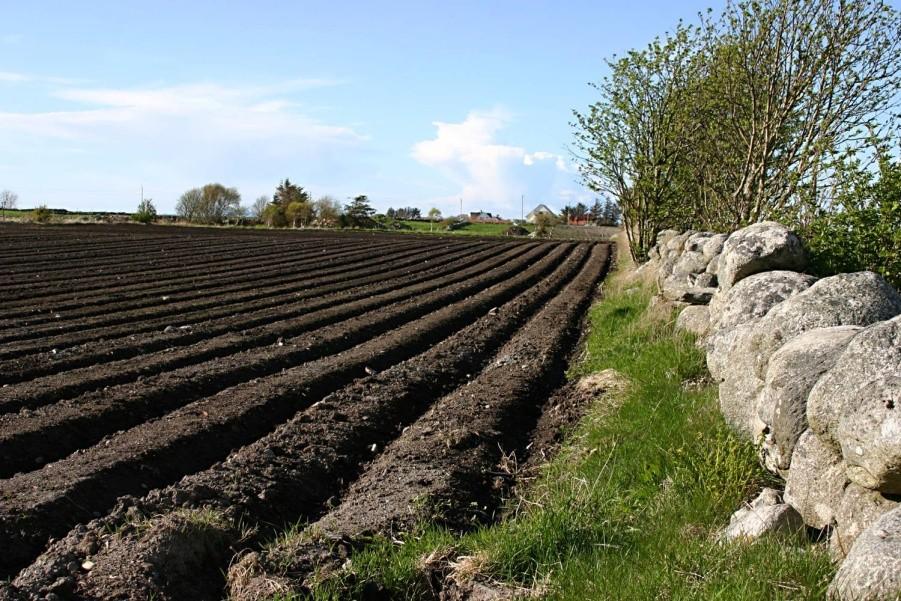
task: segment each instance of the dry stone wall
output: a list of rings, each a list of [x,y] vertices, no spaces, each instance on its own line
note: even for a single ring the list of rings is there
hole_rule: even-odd
[[[657,283],[659,295],[681,309],[676,327],[694,333],[705,351],[709,371],[718,384],[720,409],[733,430],[757,444],[763,466],[785,479],[786,486],[781,498],[770,489],[735,516],[723,535],[727,539],[756,537],[770,523],[773,530],[796,522],[827,532],[836,561],[843,562],[829,592],[833,599],[857,601],[895,599],[901,596],[901,365],[901,295],[874,272],[849,273],[818,279],[804,272],[807,261],[800,238],[779,223],[765,221],[725,235],[708,232],[660,231],[648,262],[638,269]]]

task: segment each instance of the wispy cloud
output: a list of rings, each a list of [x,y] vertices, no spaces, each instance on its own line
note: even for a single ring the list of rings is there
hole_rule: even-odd
[[[330,80],[291,80],[264,86],[240,86],[205,83],[135,88],[66,87],[48,92],[48,98],[61,109],[36,112],[0,112],[0,159],[7,155],[23,162],[39,157],[54,161],[55,168],[72,172],[87,190],[95,190],[96,182],[155,181],[163,190],[159,196],[171,204],[184,187],[201,183],[206,179],[221,179],[233,185],[257,186],[257,182],[296,173],[299,166],[305,178],[319,178],[334,171],[342,158],[350,156],[367,142],[367,136],[346,125],[325,122],[304,112],[301,90],[336,84]],[[91,173],[84,173],[80,165],[87,165]],[[74,151],[63,155],[61,147]],[[76,166],[74,153],[81,155]]]
[[[11,33],[7,33],[3,34],[0,34],[0,44],[7,45],[15,45],[19,43],[23,40],[23,36],[21,34]]]
[[[285,99],[265,97],[263,88],[230,87],[213,84],[191,84],[179,86],[133,89],[99,88],[68,88],[51,93],[56,98],[84,105],[80,107],[53,112],[0,112],[0,127],[7,131],[64,138],[105,139],[111,141],[122,139],[125,134],[140,135],[145,142],[162,141],[171,144],[189,134],[196,141],[240,142],[250,139],[269,139],[275,144],[303,141],[308,142],[326,141],[338,143],[356,143],[366,138],[347,127],[324,124],[296,110],[299,104]],[[296,84],[289,84],[280,89],[286,89]]]
[[[11,83],[20,83],[30,81],[31,77],[27,75],[21,73],[5,71],[0,71],[0,82]]]
[[[9,71],[0,71],[0,83],[15,84],[36,83],[62,85],[76,85],[84,83],[84,81],[69,78],[39,75],[33,74]]]
[[[437,169],[458,186],[459,190],[447,198],[463,197],[467,204],[518,212],[521,194],[529,196],[531,203],[556,200],[571,182],[571,169],[563,156],[547,151],[530,151],[520,146],[502,144],[497,141],[498,134],[511,123],[512,116],[502,108],[488,111],[471,111],[461,123],[434,122],[436,133],[434,138],[414,144],[412,155],[419,162]]]

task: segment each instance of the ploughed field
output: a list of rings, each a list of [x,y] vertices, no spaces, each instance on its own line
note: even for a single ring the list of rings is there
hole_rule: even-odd
[[[0,225],[0,580],[0,598],[221,598],[226,586],[224,573],[236,554],[261,547],[283,528],[332,514],[363,532],[403,526],[393,516],[430,494],[461,510],[448,521],[488,519],[492,484],[502,453],[525,454],[548,395],[560,383],[585,310],[608,266],[607,244],[326,232],[271,232],[169,227]],[[180,520],[202,525],[204,514],[215,536],[194,537],[202,547],[174,560],[165,548],[175,535],[165,526]],[[455,474],[456,484],[437,486],[435,472]],[[451,442],[437,435],[451,422],[456,427]],[[157,537],[144,535],[161,523]]]

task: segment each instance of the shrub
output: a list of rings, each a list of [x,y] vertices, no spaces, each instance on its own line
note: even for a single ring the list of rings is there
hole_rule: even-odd
[[[31,219],[37,223],[49,223],[52,218],[52,212],[48,209],[46,205],[40,205],[32,211],[31,215]]]
[[[549,238],[553,227],[556,223],[554,217],[546,213],[540,213],[535,216],[534,223],[536,227],[534,232],[536,238]]]
[[[810,254],[814,271],[819,275],[831,275],[836,273],[869,270],[880,274],[896,288],[901,288],[901,163],[882,157],[878,177],[863,168],[856,162],[841,166],[838,175],[846,183],[838,190],[832,207],[816,216],[802,232]]]
[[[132,215],[132,220],[139,223],[148,224],[154,222],[157,216],[157,212],[152,202],[152,199],[143,199],[138,206],[137,212]]]
[[[526,236],[530,233],[526,228],[520,225],[513,225],[506,229],[503,235],[510,236]]]
[[[449,218],[442,221],[440,225],[444,229],[448,231],[452,231],[461,230],[466,228],[470,225],[468,221],[463,220],[459,218]]]

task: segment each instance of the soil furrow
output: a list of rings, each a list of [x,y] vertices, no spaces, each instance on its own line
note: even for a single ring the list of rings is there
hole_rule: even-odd
[[[333,276],[323,281],[337,280],[342,283],[316,287],[311,290],[289,294],[285,300],[268,298],[234,307],[226,311],[205,312],[200,316],[204,321],[191,321],[188,328],[176,328],[168,332],[157,330],[141,334],[134,333],[114,339],[106,339],[99,343],[86,343],[51,355],[43,354],[25,356],[2,363],[4,371],[0,376],[0,383],[12,384],[57,373],[65,380],[65,372],[89,366],[98,366],[162,350],[168,351],[230,332],[243,331],[299,316],[307,311],[317,310],[329,304],[324,297],[328,295],[331,302],[351,302],[363,295],[379,294],[428,278],[425,274],[416,276],[420,271],[439,270],[442,274],[446,268],[465,268],[476,257],[490,254],[485,248],[475,245],[467,249],[423,260],[429,263],[424,269],[402,268],[399,273],[389,272],[372,275],[356,280],[344,280],[344,276]],[[0,389],[0,399],[8,398],[7,391]],[[388,282],[376,287],[372,282]],[[505,247],[494,247],[497,252]]]
[[[298,331],[285,329],[254,335],[255,348],[238,352],[232,345],[233,353],[205,363],[172,370],[131,383],[113,387],[54,404],[39,411],[0,416],[0,477],[7,477],[18,471],[26,471],[94,443],[107,433],[132,426],[195,400],[249,380],[263,377],[308,361],[346,350],[445,303],[451,303],[503,279],[513,270],[525,267],[546,250],[540,247],[516,259],[506,254],[454,275],[428,284],[410,287],[400,295],[395,293],[364,301],[356,306],[358,316],[330,326],[307,326],[308,334],[283,341],[277,334]],[[242,344],[245,338],[239,337],[214,342],[209,347]],[[322,313],[339,313],[351,305],[342,305]],[[377,319],[367,313],[375,307],[381,307]],[[392,298],[391,304],[381,304]]]
[[[380,370],[420,352],[490,309],[511,299],[545,275],[567,250],[560,245],[530,268],[472,296],[462,295],[456,305],[434,294],[430,303],[425,295],[407,313],[399,312],[395,317],[398,329],[338,355],[295,367],[275,376],[240,385],[184,407],[159,420],[152,421],[115,436],[100,445],[32,473],[0,482],[0,543],[9,551],[0,557],[0,573],[11,573],[38,553],[49,535],[59,535],[74,524],[109,506],[118,495],[138,493],[142,487],[159,486],[207,466],[226,455],[230,449],[242,446],[265,434],[309,402],[338,387],[367,367]],[[409,318],[418,311],[426,317],[410,322]]]
[[[144,389],[152,384],[146,379],[159,373],[201,363],[213,359],[277,342],[279,338],[295,336],[303,331],[337,322],[354,316],[371,308],[376,297],[424,282],[456,274],[452,279],[441,280],[450,284],[460,278],[460,269],[466,270],[465,277],[472,277],[489,270],[525,251],[527,247],[511,248],[498,259],[487,253],[480,259],[465,251],[463,258],[455,255],[444,256],[441,261],[432,260],[418,269],[405,269],[374,276],[380,283],[354,288],[339,296],[325,294],[329,287],[317,289],[305,295],[311,299],[281,306],[256,317],[244,310],[231,320],[209,327],[198,324],[194,337],[202,337],[192,345],[176,346],[176,341],[166,338],[164,351],[150,354],[145,345],[141,357],[109,362],[109,351],[104,357],[107,362],[65,372],[36,380],[0,388],[0,414],[26,407],[32,408],[70,398],[77,394],[139,379]],[[0,432],[9,430],[11,420],[21,419],[4,415],[0,420]],[[28,414],[28,419],[35,423],[42,418],[42,413]],[[300,322],[286,323],[290,318],[302,318]],[[400,300],[401,295],[395,294],[387,299]],[[240,329],[240,337],[233,334]],[[419,286],[414,293],[422,292]]]
[[[418,256],[429,253],[429,249],[408,247],[400,249],[389,249],[375,260],[361,264],[360,256],[348,264],[349,269],[329,268],[330,261],[316,260],[305,261],[298,265],[298,273],[305,273],[307,277],[292,274],[290,268],[285,275],[271,274],[255,286],[244,284],[238,287],[245,290],[201,297],[189,295],[166,295],[167,299],[155,298],[155,305],[151,307],[137,307],[116,311],[111,307],[102,315],[62,321],[30,327],[21,327],[0,337],[0,343],[16,342],[42,338],[43,348],[57,345],[57,337],[76,332],[90,332],[98,337],[109,338],[108,328],[128,323],[130,333],[144,331],[133,325],[136,320],[143,322],[141,327],[151,328],[156,327],[155,319],[167,318],[178,314],[180,322],[197,320],[197,316],[201,310],[213,308],[226,311],[227,307],[258,298],[274,296],[276,292],[290,287],[292,283],[299,284],[290,291],[305,289],[323,280],[334,281],[343,277],[350,278],[384,266],[395,260]],[[328,276],[315,275],[324,271]],[[248,278],[254,282],[258,278]],[[233,277],[241,277],[240,273]]]
[[[201,242],[202,246],[198,249],[198,241],[188,238],[152,238],[140,242],[121,245],[111,245],[101,250],[88,251],[84,245],[79,245],[77,250],[70,250],[62,254],[52,255],[37,253],[32,254],[32,261],[17,261],[11,265],[10,275],[27,274],[37,270],[43,273],[51,273],[65,270],[60,261],[77,261],[90,260],[94,266],[115,269],[125,269],[140,264],[139,255],[147,255],[149,260],[154,262],[160,260],[173,261],[180,260],[201,254],[209,254],[214,244]],[[261,251],[266,248],[283,247],[290,245],[289,241],[264,239],[257,240],[239,239],[222,240],[218,242],[228,243],[231,247],[257,250]],[[123,251],[128,251],[129,255],[116,262],[116,258],[122,256]]]
[[[37,229],[21,228],[26,232],[34,232],[17,237],[8,251],[0,253],[0,261],[28,263],[40,263],[48,259],[63,260],[71,256],[85,257],[102,256],[110,252],[119,252],[139,243],[148,242],[160,244],[185,240],[184,236],[130,236],[113,226],[109,231],[114,232],[105,239],[101,240],[96,229],[91,233],[89,238],[69,238],[63,241],[59,235],[66,233],[64,229],[57,228],[53,231],[55,237],[41,238]],[[198,236],[193,240],[202,243],[215,238]],[[21,250],[21,246],[26,246],[28,250]]]
[[[57,313],[67,317],[71,314],[78,315],[83,311],[90,315],[106,311],[108,306],[118,303],[135,308],[158,305],[163,295],[182,299],[207,297],[228,292],[238,292],[254,289],[258,280],[265,281],[276,278],[285,283],[296,282],[302,274],[311,272],[310,262],[293,263],[293,257],[289,256],[287,262],[271,267],[259,267],[260,258],[256,257],[257,264],[240,271],[209,277],[182,271],[168,283],[153,282],[113,288],[86,296],[67,297],[63,301],[52,297],[45,297],[16,309],[3,312],[5,323],[12,323],[18,327],[23,317],[30,323],[43,312],[45,321],[52,321]],[[386,246],[375,245],[362,247],[352,246],[338,249],[333,252],[323,246],[316,250],[319,268],[326,264],[334,266],[351,265],[362,257],[369,257],[376,253],[380,254],[387,249],[396,250],[415,248],[415,245],[397,245]]]
[[[154,276],[182,266],[183,262],[155,267],[151,266],[148,260],[142,267],[120,272],[116,270],[108,271],[108,267],[102,267],[91,271],[93,260],[80,261],[73,259],[60,259],[71,265],[78,285],[76,289],[90,290],[96,288],[97,284],[109,281],[126,284],[132,281]],[[73,283],[73,279],[65,276],[45,276],[41,268],[33,268],[30,276],[19,281],[12,279],[0,282],[0,291],[10,295],[13,300],[35,297],[63,288],[68,289]],[[217,271],[224,260],[222,252],[242,251],[241,245],[237,246],[231,241],[221,241],[202,248],[192,256],[188,255],[184,257],[193,265],[204,266],[211,271]],[[145,249],[133,247],[121,252],[121,256],[135,256],[131,253],[143,253]],[[87,269],[88,276],[78,276]],[[282,247],[272,246],[273,250]]]
[[[143,291],[152,287],[168,286],[192,279],[207,280],[220,280],[224,277],[230,277],[236,264],[247,266],[253,266],[255,260],[258,265],[261,256],[245,257],[229,252],[214,270],[204,265],[193,264],[167,277],[150,278],[148,274],[133,281],[124,281],[120,278],[112,277],[101,278],[86,286],[66,287],[63,292],[57,289],[26,292],[16,295],[8,295],[9,300],[8,305],[12,310],[39,303],[43,306],[60,301],[68,301],[81,298],[87,295],[93,296],[105,294],[112,290],[119,292]],[[278,257],[265,256],[267,265],[291,265],[291,259],[282,260]],[[351,249],[363,250],[371,245],[361,244],[351,244]],[[393,246],[394,242],[382,242],[378,246]],[[316,246],[319,252],[327,251],[328,247]]]
[[[4,284],[20,282],[24,283],[33,282],[36,274],[40,274],[42,283],[66,279],[70,269],[73,276],[79,276],[83,272],[110,275],[122,275],[138,270],[142,271],[150,267],[179,267],[187,260],[191,262],[209,256],[216,256],[224,250],[238,250],[249,251],[255,254],[262,254],[269,250],[288,247],[289,243],[266,241],[260,241],[255,244],[242,241],[222,241],[218,244],[207,244],[198,249],[195,240],[178,240],[169,243],[131,244],[123,248],[112,248],[100,253],[86,256],[77,252],[69,252],[65,256],[49,257],[38,262],[30,263],[22,261],[11,263],[7,274],[10,280],[4,280]],[[64,263],[86,263],[83,267],[65,267]]]

